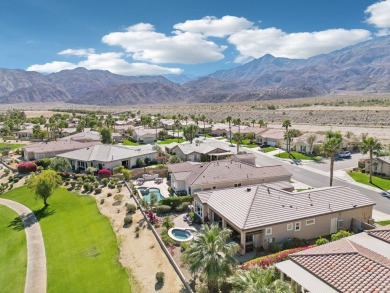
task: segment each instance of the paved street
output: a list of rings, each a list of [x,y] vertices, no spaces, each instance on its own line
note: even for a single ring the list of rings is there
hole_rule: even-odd
[[[352,154],[351,158],[347,158],[338,160],[336,160],[334,166],[334,170],[342,170],[357,167],[359,159],[363,156],[359,153],[354,153],[356,154]],[[328,159],[322,159],[321,161],[317,162],[313,161],[307,162],[307,166],[308,165],[319,170],[326,171],[328,172],[330,167],[330,160]]]

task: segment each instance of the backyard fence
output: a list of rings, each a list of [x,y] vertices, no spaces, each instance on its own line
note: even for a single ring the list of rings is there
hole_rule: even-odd
[[[148,174],[150,175],[154,174],[158,174],[159,177],[163,177],[163,178],[167,177],[168,172],[168,168],[162,169],[156,167],[152,168],[148,168],[144,167],[146,168],[140,168],[132,169],[132,179],[137,179],[143,177],[144,174]]]
[[[158,233],[155,229],[153,225],[149,220],[140,204],[139,203],[138,198],[134,195],[133,194],[133,199],[134,199],[142,214],[145,220],[148,224],[148,226],[151,230],[156,238],[160,246],[179,277],[184,286],[188,293],[193,293],[192,289],[191,288],[187,282],[183,274],[180,269],[177,265],[163,242],[160,237]],[[128,190],[129,190],[130,194],[132,194],[132,190],[129,186],[127,182],[123,182]]]

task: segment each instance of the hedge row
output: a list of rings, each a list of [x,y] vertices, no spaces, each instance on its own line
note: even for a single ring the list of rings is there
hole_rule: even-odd
[[[179,205],[185,202],[193,202],[194,198],[194,196],[179,196],[175,197],[170,197],[163,199],[159,201],[159,205],[166,205],[171,206],[171,207],[176,209]]]

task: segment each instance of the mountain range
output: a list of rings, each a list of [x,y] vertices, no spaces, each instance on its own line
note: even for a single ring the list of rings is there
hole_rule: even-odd
[[[218,71],[207,76],[196,78],[185,76],[144,76],[134,77],[117,75],[107,71],[78,68],[45,75],[35,72],[11,69],[0,69],[0,103],[53,102],[57,101],[82,104],[111,105],[212,102],[227,102],[305,97],[352,91],[369,93],[384,92],[390,92],[390,36],[377,38],[327,54],[320,55],[305,59],[299,59],[277,58],[269,54],[245,64],[228,70]]]

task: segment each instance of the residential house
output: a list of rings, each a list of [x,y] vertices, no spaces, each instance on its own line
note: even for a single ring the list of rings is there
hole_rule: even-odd
[[[206,161],[217,159],[224,159],[233,154],[232,153],[231,150],[227,144],[221,142],[217,142],[191,143],[193,144],[188,143],[178,144],[176,143],[165,146],[166,151],[172,154],[176,154],[182,161],[193,161],[197,162]]]
[[[282,280],[291,282],[296,292],[322,292],[326,293],[347,292],[370,292],[385,293],[390,292],[390,225],[363,232],[332,242],[290,255],[288,260],[275,264],[275,266],[281,273]]]
[[[376,174],[378,174],[385,177],[390,177],[390,156],[386,156],[384,157],[377,157],[373,159],[372,172]],[[368,173],[370,170],[370,161],[371,160],[367,159],[365,161],[365,169]]]
[[[231,157],[232,160],[237,161],[243,162],[250,165],[256,166],[256,156],[252,153],[247,153],[243,154],[236,154]]]
[[[313,135],[313,133],[304,133],[304,134],[298,137],[294,138],[291,144],[292,150],[303,153],[319,153],[319,147],[321,146],[325,139],[325,135],[317,134],[315,134],[315,139],[311,148],[310,144],[307,141],[310,135]]]
[[[102,144],[80,149],[58,155],[58,157],[61,157],[69,159],[74,170],[84,170],[89,167],[94,167],[98,169],[112,169],[118,166],[122,166],[129,168],[136,166],[137,159],[142,158],[140,159],[152,161],[156,160],[158,153],[150,147],[145,146],[131,147],[112,145],[103,145]]]
[[[279,147],[283,149],[286,149],[286,142],[284,138],[285,133],[285,129],[268,129],[265,131],[261,132],[256,135],[256,143],[261,144],[266,144],[273,147]]]
[[[181,193],[194,194],[206,190],[218,189],[232,187],[244,186],[263,183],[279,182],[280,181],[290,182],[292,174],[280,165],[272,166],[257,167],[253,165],[238,161],[232,160],[222,160],[205,163],[197,164],[187,162],[168,165],[168,172],[170,172],[171,186],[176,193]],[[292,184],[288,184],[288,189],[293,190]]]
[[[233,137],[233,134],[239,131],[239,127],[232,124],[231,123],[231,127],[229,129],[229,124],[221,123],[217,123],[212,126],[212,129],[210,133],[211,134],[215,136],[220,136],[225,137],[228,139],[230,139],[230,130]],[[245,128],[248,126],[240,126],[240,130]]]
[[[182,125],[180,122],[176,123],[175,124],[175,120],[171,119],[160,119],[159,124],[160,127],[166,130],[172,130],[174,125],[176,130],[179,125],[179,129],[180,127],[181,129]]]
[[[61,138],[57,139],[60,141],[65,141],[69,140],[81,142],[101,141],[101,137],[100,133],[96,131],[86,130],[82,132],[81,132]]]
[[[141,128],[135,128],[133,134],[133,139],[138,142],[148,144],[156,142],[157,138],[158,132],[162,130],[161,128],[156,128],[158,129],[152,128],[145,128],[139,127]],[[156,134],[157,132],[157,136]]]
[[[358,191],[349,187],[334,187],[315,189],[303,192],[293,193],[275,188],[266,184],[199,192],[195,194],[194,203],[194,212],[205,222],[218,222],[222,228],[228,227],[233,230],[237,240],[240,244],[242,253],[250,252],[256,249],[267,249],[269,243],[280,243],[296,237],[302,239],[312,239],[331,234],[336,232],[340,229],[347,230],[351,228],[353,219],[366,223],[371,219],[374,202],[366,197]]]
[[[96,145],[101,143],[100,141],[96,141],[82,142],[70,140],[56,140],[58,141],[41,142],[28,145],[22,148],[23,152],[23,156],[25,160],[36,160],[44,158],[51,158],[56,156],[56,155],[75,150]]]
[[[15,132],[16,138],[22,140],[33,140],[33,130],[32,128],[29,128],[21,130]]]

